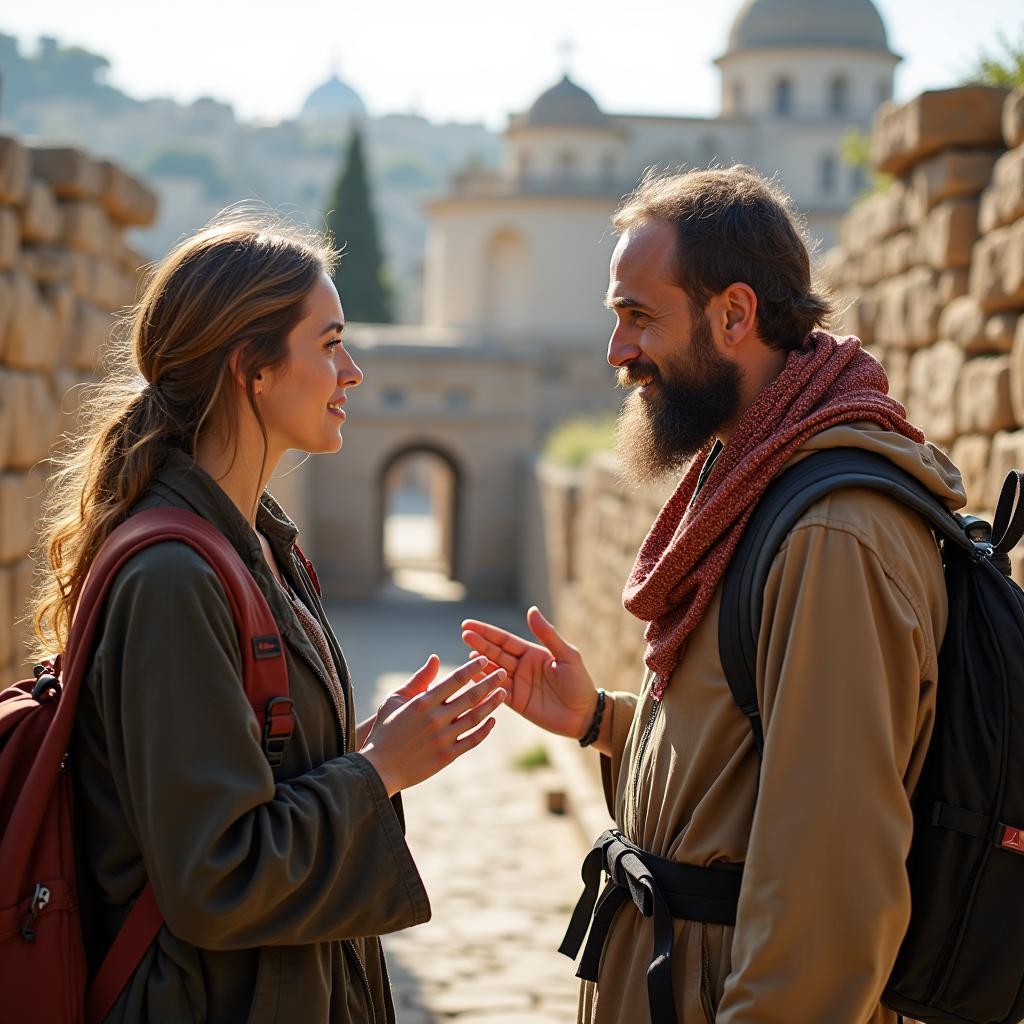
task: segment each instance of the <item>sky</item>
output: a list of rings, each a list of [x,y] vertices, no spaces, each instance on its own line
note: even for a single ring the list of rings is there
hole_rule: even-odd
[[[335,69],[362,95],[372,114],[416,111],[433,120],[482,121],[492,128],[502,128],[509,112],[523,110],[567,68],[607,112],[712,115],[719,109],[719,75],[711,60],[722,52],[740,0],[539,0],[391,0],[354,4],[347,0],[180,0],[167,4],[125,4],[123,0],[0,0],[0,31],[19,37],[24,53],[43,34],[99,52],[112,62],[107,81],[140,98],[167,96],[187,102],[206,94],[232,104],[241,118],[271,123],[296,114],[306,95]],[[1019,0],[874,0],[888,28],[890,48],[905,58],[896,73],[897,99],[956,82],[983,49],[995,49],[1000,31],[1019,41],[1024,31],[1024,4]]]

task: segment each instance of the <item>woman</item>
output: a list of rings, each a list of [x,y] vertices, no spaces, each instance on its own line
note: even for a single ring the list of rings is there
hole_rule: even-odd
[[[358,728],[346,664],[305,566],[293,550],[297,530],[264,487],[288,448],[323,454],[340,449],[346,394],[363,376],[343,345],[344,314],[330,275],[336,255],[322,239],[281,223],[235,214],[183,242],[155,269],[130,320],[132,349],[87,407],[87,426],[56,480],[44,540],[51,568],[34,610],[41,650],[61,649],[88,568],[109,532],[133,512],[152,507],[190,508],[216,526],[236,548],[267,600],[283,639],[296,727],[280,767],[272,769],[261,747],[243,689],[240,652],[229,605],[213,570],[191,547],[163,542],[134,555],[114,580],[78,712],[73,759],[79,790],[80,886],[96,897],[83,911],[87,947],[94,970],[147,880],[167,921],[107,1019],[120,1022],[386,1022],[395,1018],[378,935],[428,920],[429,901],[405,842],[396,793],[427,778],[487,737],[504,696],[502,671],[486,675],[478,658],[438,683],[435,655]]]

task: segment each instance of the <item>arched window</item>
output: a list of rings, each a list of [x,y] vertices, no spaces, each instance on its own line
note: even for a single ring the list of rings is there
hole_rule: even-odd
[[[526,180],[532,175],[532,160],[529,151],[521,151],[518,156],[518,176],[521,181]]]
[[[565,149],[559,152],[558,159],[558,167],[559,175],[563,180],[571,178],[575,174],[577,160],[575,151],[569,149]]]
[[[837,162],[835,156],[831,154],[824,154],[821,158],[819,168],[820,191],[825,195],[830,195],[834,193],[836,188],[837,168]]]
[[[743,83],[738,81],[734,81],[731,86],[732,110],[733,114],[738,115],[743,112],[744,104],[744,92]]]
[[[484,303],[485,327],[498,334],[517,335],[524,331],[528,323],[530,314],[530,265],[528,248],[522,236],[517,231],[502,228],[491,237],[485,250]]]
[[[607,152],[603,155],[601,164],[602,174],[605,181],[612,181],[616,178],[617,164],[616,155],[611,152]]]
[[[829,112],[835,114],[841,114],[847,112],[848,100],[848,87],[846,78],[840,74],[831,79],[829,87]]]
[[[782,116],[788,115],[792,109],[792,84],[789,78],[783,77],[776,82],[775,93],[775,109],[776,113]]]

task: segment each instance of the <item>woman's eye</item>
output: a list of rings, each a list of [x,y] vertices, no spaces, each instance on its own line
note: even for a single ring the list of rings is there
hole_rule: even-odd
[[[326,346],[328,350],[333,350],[334,348],[342,343],[342,339],[337,338],[329,341]]]

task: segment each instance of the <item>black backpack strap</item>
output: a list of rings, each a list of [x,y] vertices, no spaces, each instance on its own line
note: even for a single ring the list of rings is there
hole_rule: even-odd
[[[1007,475],[1000,494],[993,522],[992,536],[993,550],[999,554],[1007,554],[1024,537],[1024,502],[1021,497],[1024,492],[1024,473],[1014,470]]]
[[[921,483],[882,456],[856,448],[838,448],[812,454],[782,474],[770,484],[754,510],[724,576],[719,623],[719,648],[723,669],[735,701],[749,720],[758,752],[763,755],[764,737],[755,684],[757,645],[763,610],[763,590],[772,563],[784,539],[811,505],[833,491],[853,486],[879,490],[920,514],[942,537],[971,554],[976,548],[955,517]],[[1024,525],[1024,512],[1019,516]]]

